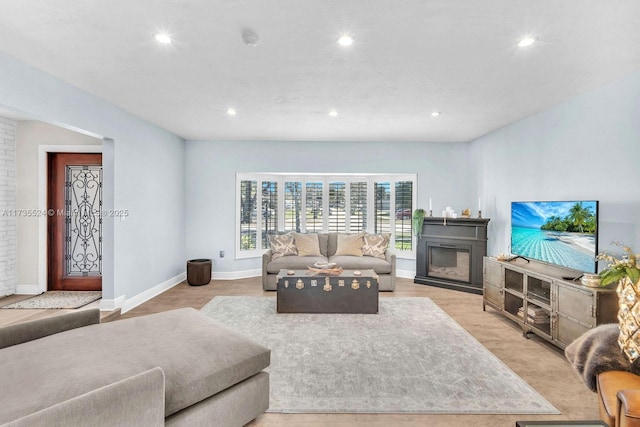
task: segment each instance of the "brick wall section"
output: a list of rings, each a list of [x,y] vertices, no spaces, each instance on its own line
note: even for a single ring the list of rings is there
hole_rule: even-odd
[[[16,217],[12,215],[16,208],[16,125],[16,121],[0,116],[0,296],[14,294],[17,286],[16,243]]]

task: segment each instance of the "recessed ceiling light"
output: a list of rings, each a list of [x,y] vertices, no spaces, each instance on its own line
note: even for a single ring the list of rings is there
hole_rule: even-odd
[[[535,43],[536,41],[537,40],[533,37],[531,36],[526,36],[519,41],[518,44],[519,47],[526,47],[531,45]]]
[[[338,116],[338,112],[335,110],[330,110],[328,114],[331,117],[336,117]]]
[[[155,35],[155,39],[160,43],[166,44],[170,44],[172,41],[169,35],[165,33],[158,33],[156,34]]]
[[[235,116],[237,115],[237,111],[233,108],[228,108],[227,110],[227,114],[230,116]]]
[[[353,44],[354,40],[352,36],[348,34],[344,34],[340,36],[338,40],[338,44],[344,47],[345,47],[349,46]]]
[[[437,117],[441,115],[441,112],[437,111],[435,111],[431,113],[432,118],[433,117]]]

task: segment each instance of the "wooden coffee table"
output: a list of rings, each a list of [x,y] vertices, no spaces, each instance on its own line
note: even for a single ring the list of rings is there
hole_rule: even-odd
[[[362,270],[360,275],[355,275],[353,270],[345,270],[339,275],[328,275],[307,270],[293,270],[293,274],[288,274],[288,270],[283,269],[278,273],[277,290],[277,313],[350,313],[373,314],[378,313],[378,275],[372,270]]]

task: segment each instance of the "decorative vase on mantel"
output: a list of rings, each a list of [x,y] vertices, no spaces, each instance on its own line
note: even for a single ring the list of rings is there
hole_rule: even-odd
[[[620,331],[618,339],[618,344],[628,360],[632,363],[640,357],[640,281],[634,284],[627,275],[619,280],[617,289],[619,310],[618,315],[619,325]]]

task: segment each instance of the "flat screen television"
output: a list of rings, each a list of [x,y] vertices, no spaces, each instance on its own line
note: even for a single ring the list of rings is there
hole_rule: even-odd
[[[583,272],[595,273],[597,268],[596,258],[598,251],[598,201],[583,201],[552,201],[512,202],[511,209],[511,250],[512,254],[529,259],[529,258]]]

